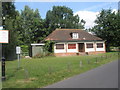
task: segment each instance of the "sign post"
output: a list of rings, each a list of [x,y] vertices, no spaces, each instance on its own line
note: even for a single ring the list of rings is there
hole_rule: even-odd
[[[2,57],[2,81],[4,81],[6,79],[5,74],[5,59],[6,58]]]
[[[9,34],[8,30],[0,30],[0,45],[1,43],[0,47],[1,45],[0,50],[1,50],[0,53],[1,51],[0,59],[3,59],[1,60],[2,68],[2,81],[4,81],[6,79],[5,74],[5,59],[6,58],[2,57],[2,43],[8,43],[8,32]],[[0,27],[0,29],[3,29],[3,27]]]
[[[21,47],[17,46],[16,48],[16,52],[18,59],[18,69],[20,66],[20,57],[21,51]]]

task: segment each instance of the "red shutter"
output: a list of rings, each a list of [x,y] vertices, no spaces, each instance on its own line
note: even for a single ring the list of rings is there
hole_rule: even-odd
[[[68,49],[76,49],[76,44],[68,44]]]

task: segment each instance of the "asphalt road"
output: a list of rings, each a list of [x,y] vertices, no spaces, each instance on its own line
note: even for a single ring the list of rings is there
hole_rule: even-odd
[[[48,86],[44,88],[118,88],[118,62],[117,60],[112,62],[111,62],[107,64],[101,66],[97,68],[91,70],[79,75],[72,77],[62,81],[56,83]]]

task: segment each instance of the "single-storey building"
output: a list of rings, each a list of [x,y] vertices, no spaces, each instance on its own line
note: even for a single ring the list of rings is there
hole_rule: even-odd
[[[43,54],[44,50],[43,52],[43,46],[46,44],[42,43],[33,43],[35,44],[31,44],[31,46],[29,50],[29,56],[32,57],[42,54]]]
[[[84,30],[78,29],[57,29],[55,30],[49,35],[44,39],[46,40],[50,40],[55,42],[54,47],[54,52],[55,56],[66,56],[71,55],[69,56],[74,55],[89,54],[105,53],[106,51],[105,45],[105,41],[100,38],[89,33]]]

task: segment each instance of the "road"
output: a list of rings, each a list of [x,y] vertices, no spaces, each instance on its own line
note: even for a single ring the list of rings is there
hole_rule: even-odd
[[[112,62],[111,62],[107,64],[103,65],[99,67],[86,72],[79,75],[74,76],[65,80],[63,80],[54,84],[50,85],[44,88],[118,88],[118,62],[117,60]]]

